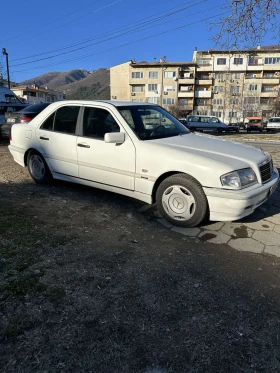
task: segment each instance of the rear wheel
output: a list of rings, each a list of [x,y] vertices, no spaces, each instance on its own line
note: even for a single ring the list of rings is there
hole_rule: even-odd
[[[160,184],[156,193],[156,201],[159,212],[171,223],[178,226],[187,227],[196,227],[206,216],[208,208],[208,204],[207,199],[201,186],[197,180],[186,174],[176,174],[166,179]]]
[[[222,133],[222,129],[220,128],[218,128],[217,131],[218,133]]]
[[[35,151],[30,151],[27,158],[27,164],[30,175],[35,182],[41,184],[45,184],[50,182],[51,178],[51,174],[47,165],[42,155],[39,153]]]

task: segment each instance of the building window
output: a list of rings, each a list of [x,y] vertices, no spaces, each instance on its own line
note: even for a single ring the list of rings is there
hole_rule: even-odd
[[[258,85],[256,84],[249,84],[248,86],[248,90],[251,91],[257,91],[258,89]]]
[[[243,58],[234,58],[234,62],[232,62],[236,65],[242,65],[243,63]]]
[[[132,99],[132,102],[143,102],[143,99]]]
[[[235,80],[239,80],[240,78],[240,73],[233,73],[232,75],[232,79]]]
[[[132,88],[132,92],[138,93],[139,92],[144,92],[144,85],[133,85]]]
[[[144,75],[143,72],[132,72],[132,78],[135,79],[143,78]]]
[[[210,59],[198,59],[197,62],[198,65],[210,65],[212,64],[212,60]]]
[[[262,92],[270,92],[274,90],[274,86],[263,86],[262,88]]]
[[[176,76],[176,72],[174,71],[165,71],[164,74],[164,78],[172,78]]]
[[[152,92],[157,92],[158,90],[158,84],[148,84],[148,91],[150,92],[154,91]]]
[[[214,99],[213,102],[214,105],[222,105],[223,101],[222,99]]]
[[[217,58],[217,65],[226,65],[226,63],[227,59],[225,58]]]
[[[148,103],[152,103],[157,104],[157,97],[147,97],[147,101]]]
[[[157,79],[158,77],[158,72],[156,71],[150,71],[149,74],[149,78],[153,79]]]
[[[239,93],[240,87],[238,86],[231,86],[230,89],[230,93]]]
[[[273,72],[271,73],[263,73],[263,78],[274,78],[275,77]]]
[[[264,61],[264,64],[268,65],[275,64],[280,64],[280,57],[266,57]]]
[[[171,85],[165,85],[164,87],[164,91],[167,92],[175,91],[175,87]]]
[[[179,105],[192,105],[192,101],[187,99],[181,98],[183,99],[179,99]]]
[[[234,98],[230,99],[230,105],[238,105],[239,101],[237,98]]]
[[[175,102],[174,98],[164,98],[163,100],[163,104],[166,105],[173,105]]]
[[[215,75],[215,79],[219,81],[224,81],[225,79],[225,74],[223,73],[216,73]]]
[[[249,65],[259,65],[259,61],[261,61],[261,60],[256,58],[250,57],[249,60]]]
[[[215,86],[214,89],[214,93],[219,93],[224,92],[224,87],[222,86]]]
[[[230,112],[229,113],[229,118],[231,119],[232,118],[236,118],[237,116],[237,112],[232,112],[234,111]]]
[[[223,117],[222,116],[222,112],[214,111],[213,112],[213,116],[215,116],[219,118]]]
[[[244,97],[244,104],[247,105],[252,105],[259,104],[260,102],[260,97]]]

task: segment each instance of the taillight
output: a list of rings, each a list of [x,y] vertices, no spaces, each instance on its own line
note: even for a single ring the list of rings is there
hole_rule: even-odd
[[[33,118],[25,116],[20,118],[20,123],[25,123],[31,121]]]

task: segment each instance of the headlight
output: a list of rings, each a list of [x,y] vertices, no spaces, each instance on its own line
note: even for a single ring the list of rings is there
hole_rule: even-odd
[[[221,176],[221,182],[223,186],[226,186],[232,188],[239,189],[241,188],[257,182],[257,178],[255,172],[250,168],[246,169],[240,170],[239,171],[235,171],[225,175]]]

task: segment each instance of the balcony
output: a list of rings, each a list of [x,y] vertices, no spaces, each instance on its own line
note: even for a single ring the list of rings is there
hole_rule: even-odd
[[[261,97],[267,97],[269,98],[278,97],[278,92],[277,90],[273,90],[271,91],[265,91],[263,92],[262,90],[261,95]]]
[[[198,78],[200,79],[196,79],[195,83],[198,85],[212,85],[212,79],[209,79],[209,76],[207,79],[203,78],[204,79]]]
[[[194,85],[195,81],[195,79],[193,78],[188,78],[180,77],[178,81],[179,84],[187,84]]]
[[[267,78],[264,77],[262,80],[263,85],[264,84],[268,84],[268,85],[272,84],[275,85],[273,84],[278,85],[279,83],[279,77]]]
[[[193,98],[194,96],[194,91],[179,91],[178,93],[178,97],[181,98],[189,98],[189,97]]]
[[[212,92],[210,89],[209,91],[205,90],[206,91],[195,91],[195,97],[198,98],[211,98],[212,96]]]

